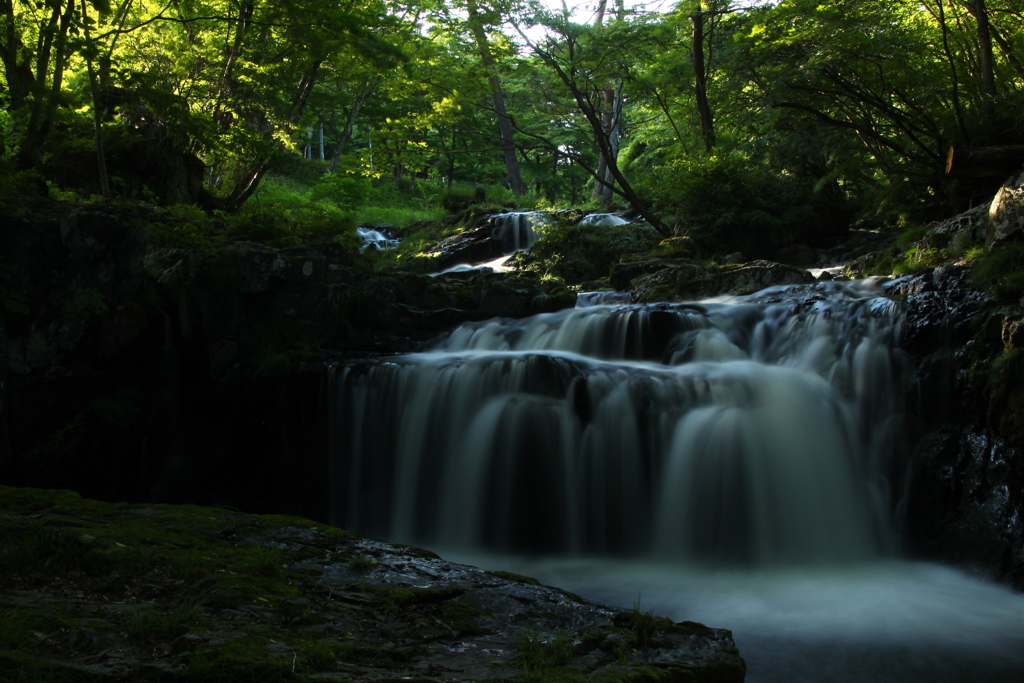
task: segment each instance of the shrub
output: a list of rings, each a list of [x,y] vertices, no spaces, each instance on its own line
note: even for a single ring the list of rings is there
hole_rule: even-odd
[[[648,252],[661,241],[661,235],[649,225],[639,223],[616,226],[591,226],[560,223],[545,228],[541,238],[531,247],[529,260],[535,269],[561,278],[571,284],[608,277],[613,265],[627,257]]]
[[[738,153],[696,160],[679,160],[665,173],[660,185],[655,191],[662,206],[675,206],[683,216],[689,235],[702,253],[723,253],[739,250],[748,256],[768,256],[778,248],[812,235],[817,228],[817,218],[812,207],[812,188],[797,179],[757,165]]]

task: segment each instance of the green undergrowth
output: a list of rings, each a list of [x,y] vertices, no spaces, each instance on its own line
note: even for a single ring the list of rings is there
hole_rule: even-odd
[[[1011,242],[996,248],[977,259],[974,263],[971,275],[973,283],[996,297],[1017,299],[1024,295],[1024,242]]]
[[[647,254],[661,242],[662,236],[653,228],[643,223],[634,223],[617,226],[592,226],[560,222],[545,228],[543,234],[531,248],[525,263],[527,268],[563,279],[570,284],[578,284],[587,281],[596,281],[609,275],[614,264],[638,255]]]

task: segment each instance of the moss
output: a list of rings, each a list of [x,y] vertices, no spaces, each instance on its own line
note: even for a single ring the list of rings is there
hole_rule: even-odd
[[[260,637],[247,637],[213,647],[203,647],[188,655],[188,668],[183,678],[190,683],[213,683],[241,681],[256,683],[274,683],[285,681],[298,680],[292,671],[292,657],[283,652],[274,652],[267,648],[268,640]]]
[[[411,606],[441,603],[460,596],[465,592],[460,589],[448,587],[440,588],[419,588],[361,585],[352,589],[375,596],[379,604],[387,611],[394,611],[400,608],[407,608]]]
[[[1018,349],[1005,350],[989,363],[983,363],[975,368],[975,378],[983,380],[985,388],[982,394],[987,397],[987,416],[989,423],[996,426],[1001,434],[1015,442],[1024,441],[1024,350]]]
[[[490,630],[482,627],[479,622],[486,615],[480,610],[459,599],[454,599],[444,603],[441,608],[441,619],[443,623],[460,637],[471,635],[483,635],[491,632]]]

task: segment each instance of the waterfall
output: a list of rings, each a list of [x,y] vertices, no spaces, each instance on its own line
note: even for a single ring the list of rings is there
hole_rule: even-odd
[[[380,231],[370,227],[360,226],[356,229],[363,242],[362,249],[365,250],[370,248],[378,250],[390,249],[396,247],[402,240],[392,238]]]
[[[491,215],[493,238],[502,243],[502,249],[505,254],[511,254],[515,252],[528,249],[540,237],[534,228],[548,220],[542,212],[510,212],[510,213]]]
[[[519,320],[501,319],[462,325],[426,353],[354,363],[336,372],[333,388],[332,488],[333,522],[397,541],[493,551],[615,555],[746,566],[857,561],[885,555],[894,547],[892,484],[904,363],[898,347],[900,308],[869,286],[830,283],[716,303],[590,306]]]

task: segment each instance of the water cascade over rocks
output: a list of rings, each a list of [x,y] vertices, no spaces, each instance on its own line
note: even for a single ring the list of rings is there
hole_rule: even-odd
[[[822,288],[771,303],[591,306],[520,320],[497,320],[460,326],[430,352],[349,366],[336,377],[334,454],[335,522],[404,542],[507,552],[597,553],[755,566],[859,560],[891,551],[894,496],[888,480],[900,407],[901,355],[895,348],[900,316],[896,305],[857,286],[830,285],[828,301]]]
[[[395,247],[399,244],[401,240],[390,237],[383,232],[374,228],[364,226],[360,226],[356,229],[363,242],[362,250],[370,248],[378,250],[390,249]]]
[[[461,325],[426,353],[354,363],[335,372],[332,390],[332,505],[334,522],[373,535],[433,547],[453,559],[488,568],[519,572],[596,600],[732,629],[752,683],[919,683],[1018,682],[1024,679],[1024,596],[954,570],[899,558],[900,513],[908,472],[901,397],[913,390],[908,358],[898,349],[902,305],[876,283],[829,283],[769,290],[725,301],[669,305],[596,304],[601,297],[580,297],[580,308],[518,320],[495,320]]]
[[[508,254],[527,249],[538,239],[539,235],[535,230],[536,226],[547,221],[545,214],[538,212],[512,212],[490,216],[493,225],[492,236],[501,242],[504,253]]]

